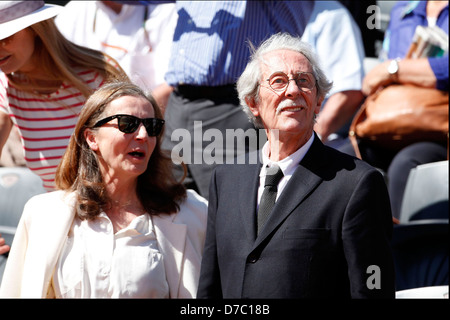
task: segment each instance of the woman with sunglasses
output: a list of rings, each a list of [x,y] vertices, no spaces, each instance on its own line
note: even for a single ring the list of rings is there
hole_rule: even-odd
[[[46,297],[69,298],[114,297],[191,298],[196,296],[199,272],[205,236],[207,212],[207,201],[191,190],[186,190],[182,183],[174,178],[171,171],[172,161],[161,149],[161,134],[164,123],[159,107],[152,96],[146,94],[136,85],[126,82],[114,82],[105,85],[95,92],[87,101],[56,174],[56,185],[61,190],[36,196],[27,203],[15,237],[5,270],[0,296],[11,297]]]
[[[109,79],[126,79],[125,72],[120,68],[115,60],[101,52],[77,45],[66,39],[58,30],[53,19],[64,7],[48,4],[42,1],[0,1],[0,154],[11,132],[19,135],[23,145],[23,153],[26,166],[42,178],[44,187],[49,191],[54,190],[54,177],[56,169],[67,145],[85,101],[90,94]]]

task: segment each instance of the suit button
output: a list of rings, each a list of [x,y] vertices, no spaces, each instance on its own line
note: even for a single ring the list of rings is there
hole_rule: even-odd
[[[250,263],[253,263],[258,262],[256,261],[260,258],[255,254],[250,254],[248,257],[247,261]]]

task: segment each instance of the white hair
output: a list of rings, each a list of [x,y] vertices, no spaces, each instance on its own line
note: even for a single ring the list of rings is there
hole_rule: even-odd
[[[331,88],[333,84],[326,77],[319,64],[318,58],[309,44],[303,41],[298,37],[294,37],[287,33],[278,33],[273,35],[262,43],[257,49],[250,43],[251,56],[249,62],[237,82],[237,89],[241,106],[243,110],[256,127],[263,128],[262,120],[254,116],[247,104],[246,100],[257,102],[259,101],[259,87],[262,74],[261,71],[261,65],[263,61],[263,56],[270,52],[278,50],[291,50],[302,54],[308,60],[312,67],[315,78],[317,82],[317,94],[319,98],[324,98]]]

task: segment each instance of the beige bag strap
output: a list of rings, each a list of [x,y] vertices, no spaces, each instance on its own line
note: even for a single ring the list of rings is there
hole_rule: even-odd
[[[361,153],[359,148],[358,143],[356,132],[356,127],[359,122],[361,122],[362,117],[368,104],[364,103],[362,105],[355,115],[351,123],[348,136],[354,150],[357,158],[362,159]]]

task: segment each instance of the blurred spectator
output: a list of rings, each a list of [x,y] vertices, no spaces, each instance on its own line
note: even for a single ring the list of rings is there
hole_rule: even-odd
[[[384,61],[372,69],[365,77],[363,83],[363,94],[368,95],[384,86],[394,83],[408,83],[424,87],[436,88],[443,91],[449,91],[448,64],[448,53],[442,57],[416,58],[405,58],[412,41],[417,25],[427,26],[436,25],[448,35],[448,1],[398,1],[392,9],[390,16],[390,23],[386,32],[381,56],[385,56],[388,60]],[[406,183],[410,170],[418,165],[447,159],[447,142],[440,143],[431,141],[415,143],[408,146],[397,152],[381,147],[374,146],[360,141],[359,146],[363,159],[386,172],[393,214],[394,218],[399,218],[401,204]],[[347,145],[340,150],[353,154],[355,153],[350,145]],[[387,68],[392,64],[397,65],[396,72],[390,73]]]
[[[174,91],[170,96],[165,115],[166,129],[163,145],[165,149],[173,151],[182,139],[188,140],[191,152],[183,150],[183,160],[188,166],[186,185],[193,189],[198,190],[201,195],[207,197],[211,172],[219,161],[225,161],[249,150],[258,149],[258,142],[246,141],[244,134],[239,135],[234,141],[225,141],[227,128],[232,132],[242,130],[258,138],[258,134],[241,109],[235,86],[236,80],[244,69],[249,57],[248,42],[258,45],[261,41],[272,34],[283,31],[300,36],[303,32],[312,10],[313,3],[306,1],[177,1],[178,22],[175,31],[169,68],[165,78],[168,84],[174,87]],[[207,164],[203,158],[203,152],[212,142],[202,134],[210,129],[220,133],[224,141],[214,141],[221,144],[215,151],[215,158],[221,159]],[[176,167],[177,175],[181,177],[184,173],[181,167]],[[184,130],[181,134],[177,134],[176,129]]]
[[[174,3],[152,4],[144,5],[136,1],[70,1],[55,19],[56,24],[63,35],[74,43],[104,52],[116,59],[132,81],[145,89],[150,89],[160,105],[164,108],[172,88],[165,83],[164,76],[168,66],[173,35],[177,19],[177,15]]]
[[[0,167],[10,167],[25,166],[26,164],[23,153],[23,149],[18,130],[16,127],[13,127],[7,140],[3,148],[0,153],[1,154],[0,159]]]
[[[376,12],[370,9],[367,13],[369,7],[377,5],[377,1],[373,0],[361,0],[357,1],[353,0],[339,0],[339,2],[345,6],[349,11],[361,31],[365,54],[366,57],[377,57],[379,53],[379,49],[376,45],[383,40],[384,32],[380,29],[368,25],[368,21],[372,15]]]
[[[364,75],[363,60],[365,56],[360,30],[346,8],[337,1],[314,1],[314,8],[301,40],[309,43],[313,48],[319,57],[321,65],[329,79],[333,82],[333,86],[326,98],[320,112],[314,129],[319,135],[324,143],[329,142],[332,146],[343,140],[348,132],[348,124],[363,100],[361,89]]]
[[[10,246],[5,243],[5,239],[3,238],[2,237],[1,232],[0,235],[0,255],[7,254],[9,252],[10,248]]]
[[[87,97],[107,80],[115,78],[127,78],[125,74],[114,60],[101,52],[76,45],[64,38],[57,28],[53,19],[63,7],[46,4],[42,1],[0,1],[0,154],[9,136],[13,126],[17,127],[22,142],[26,164],[32,171],[40,176],[46,189],[53,190],[54,184],[54,174],[75,126],[79,114]]]

